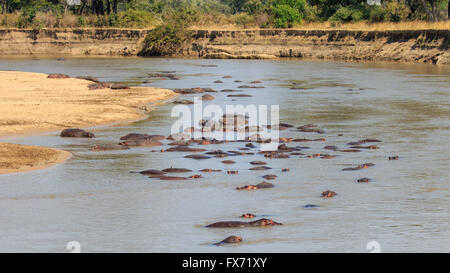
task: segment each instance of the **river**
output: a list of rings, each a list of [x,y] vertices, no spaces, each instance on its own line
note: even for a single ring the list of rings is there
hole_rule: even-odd
[[[241,92],[253,96],[230,98],[226,92],[210,93],[216,99],[210,102],[219,105],[233,104],[280,105],[280,121],[295,125],[316,124],[325,130],[325,134],[301,132],[291,129],[279,132],[281,136],[300,138],[326,138],[325,142],[288,143],[289,146],[308,146],[302,152],[306,154],[327,152],[338,156],[333,159],[309,158],[298,155],[283,159],[268,159],[258,154],[225,158],[236,161],[235,165],[224,165],[221,158],[198,160],[183,158],[187,153],[150,152],[156,148],[134,148],[122,151],[94,152],[88,149],[94,145],[119,142],[119,137],[132,132],[169,135],[171,125],[177,119],[171,117],[172,102],[158,107],[146,119],[136,122],[89,128],[97,137],[92,139],[59,138],[59,131],[30,136],[0,138],[1,142],[46,146],[71,151],[74,156],[65,163],[42,170],[0,176],[0,252],[68,252],[65,245],[71,241],[80,242],[82,252],[369,252],[366,245],[375,240],[383,252],[450,252],[450,68],[446,66],[382,63],[356,63],[290,60],[212,60],[145,58],[70,58],[58,61],[54,58],[0,58],[0,70],[13,70],[49,73],[65,73],[71,76],[92,75],[103,81],[123,82],[136,85],[170,88],[210,87],[219,90],[233,88],[257,80],[261,82],[262,89],[245,89]],[[224,172],[203,174],[201,179],[178,181],[164,181],[129,172],[146,169],[163,169],[171,166],[199,170],[205,168],[240,171],[238,175],[228,175]],[[272,219],[285,225],[264,228],[210,229],[204,225],[223,220],[240,220],[239,216],[247,212]],[[327,144],[347,148],[346,143],[367,138],[380,139],[379,149],[351,153],[323,150]],[[274,188],[251,191],[237,191],[235,187],[262,182],[264,174],[277,174]],[[147,74],[160,71],[176,71],[181,80],[148,79]],[[240,142],[205,146],[209,150],[236,150],[245,144]],[[211,245],[231,235],[243,236],[243,243],[219,246]],[[251,160],[265,160],[272,169],[265,171],[249,171]],[[366,162],[376,163],[370,168],[346,173],[342,169]],[[320,192],[331,189],[339,194],[333,198],[323,199]],[[361,177],[371,177],[370,183],[355,183]],[[305,204],[317,204],[319,208],[304,208]],[[400,160],[387,160],[391,155],[398,155]],[[290,172],[282,172],[281,168],[289,168]],[[290,89],[301,85],[304,89]],[[193,95],[179,97],[192,99]]]

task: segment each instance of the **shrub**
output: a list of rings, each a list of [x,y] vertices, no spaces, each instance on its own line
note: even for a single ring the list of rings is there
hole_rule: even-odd
[[[369,21],[372,22],[383,22],[388,20],[388,15],[385,9],[381,6],[375,6],[371,8],[369,15]]]
[[[246,13],[242,13],[235,16],[235,20],[236,24],[242,26],[243,28],[247,28],[250,24],[254,23],[254,18]]]
[[[183,44],[190,40],[193,34],[185,28],[171,24],[167,23],[157,27],[150,32],[146,37],[143,43],[143,48],[139,54],[141,56],[167,56],[174,55],[180,52],[182,48]]]
[[[408,8],[404,2],[405,1],[391,1],[386,3],[385,9],[387,16],[389,20],[395,22],[399,22],[406,19],[411,13],[411,11],[409,7]]]
[[[109,16],[107,24],[109,23],[110,26],[121,27],[148,27],[153,25],[154,20],[154,16],[151,12],[140,10],[129,9],[116,15]]]
[[[296,23],[301,24],[302,20],[302,16],[299,11],[299,10],[288,5],[284,4],[276,6],[272,6],[272,11],[274,18],[274,26],[278,28],[283,28],[292,27],[294,23]]]
[[[352,11],[350,8],[344,7],[340,7],[329,19],[330,21],[342,23],[343,22],[350,22],[352,19]]]
[[[82,16],[78,16],[77,19],[76,26],[78,27],[82,27],[86,26],[86,21],[84,17]]]

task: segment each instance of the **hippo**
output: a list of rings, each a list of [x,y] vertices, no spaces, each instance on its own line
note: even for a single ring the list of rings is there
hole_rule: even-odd
[[[371,181],[371,179],[366,177],[358,179],[357,178],[357,182],[360,183],[367,183]]]
[[[48,74],[47,78],[54,79],[62,79],[69,78],[71,77],[65,74],[57,73],[51,73],[53,74]]]
[[[121,145],[132,147],[136,147],[140,146],[151,147],[164,145],[161,142],[150,139],[137,139],[135,140],[131,140],[118,143]]]
[[[204,94],[201,98],[202,101],[209,101],[214,100],[214,97],[212,95],[206,94],[205,96]]]
[[[259,166],[255,167],[249,168],[249,170],[253,170],[257,171],[262,170],[266,170],[271,169],[271,167],[265,166]]]
[[[229,89],[223,89],[219,92],[241,92],[241,90]]]
[[[202,172],[221,172],[221,170],[209,169],[203,169],[198,171]]]
[[[175,168],[172,167],[168,168],[161,170],[166,173],[175,173],[188,172],[192,172],[192,170],[184,168]]]
[[[252,97],[252,95],[246,94],[231,94],[227,95],[227,97]]]
[[[242,237],[231,235],[233,236],[230,236],[219,242],[214,244],[215,245],[219,246],[223,244],[235,243],[239,243],[243,241]]]
[[[220,80],[216,80],[216,81],[213,82],[215,83],[222,83],[224,82]]]
[[[357,149],[340,149],[342,150],[338,150],[336,151],[343,152],[361,152],[361,150]]]
[[[291,170],[288,168],[284,168],[283,167],[282,172],[288,172]]]
[[[248,185],[235,188],[238,190],[252,190],[261,189],[270,188],[274,187],[274,184],[266,182],[261,182],[261,183],[254,185]]]
[[[227,171],[227,174],[238,174],[238,170],[229,170],[231,171]]]
[[[104,144],[100,145],[97,145],[92,147],[91,150],[94,151],[106,151],[123,150],[130,149],[129,147],[117,144]]]
[[[150,140],[160,141],[165,139],[165,136],[159,135],[154,135],[135,133],[131,133],[124,136],[120,137],[120,140],[134,140],[145,139]]]
[[[306,205],[302,207],[307,208],[316,208],[321,207],[319,205],[309,204]]]
[[[65,129],[61,132],[60,136],[63,137],[72,137],[87,138],[91,138],[95,137],[93,133],[87,132],[85,130],[76,128],[68,128],[70,129]]]
[[[239,217],[243,218],[247,218],[250,219],[256,217],[254,214],[248,213],[244,213],[246,214],[243,214]]]
[[[324,149],[331,150],[338,150],[338,147],[333,145],[327,145],[329,146],[325,146]]]
[[[264,179],[270,180],[274,180],[278,177],[277,176],[272,174],[269,174],[262,176]]]
[[[333,159],[337,156],[333,155],[325,154],[320,156],[322,157],[320,158],[325,159]]]
[[[122,84],[113,84],[109,87],[114,90],[123,89],[130,89],[130,87],[126,85]]]
[[[184,99],[180,100],[176,100],[171,103],[176,104],[183,104],[185,105],[194,104],[194,102],[190,100]]]
[[[205,149],[197,148],[193,148],[185,146],[175,146],[177,147],[173,147],[166,150],[166,152],[201,152],[208,151]]]
[[[398,160],[399,158],[399,156],[389,156],[388,159],[391,160]]]
[[[322,192],[321,194],[323,198],[331,198],[337,195],[337,193],[336,192],[327,190],[327,191]]]
[[[189,178],[194,179],[202,178],[202,175],[198,174],[194,174],[196,175],[189,176]]]
[[[258,146],[255,146],[255,145],[251,143],[247,143],[246,145],[245,143],[245,147],[251,148],[255,148]]]
[[[225,160],[221,162],[224,164],[233,164],[236,162],[232,160]]]
[[[255,165],[266,165],[267,163],[263,161],[251,161],[250,164]]]
[[[160,176],[156,176],[156,178],[159,178],[161,180],[185,180],[189,179],[185,177],[172,176],[168,176],[162,175]]]
[[[307,139],[303,138],[304,139],[293,139],[292,142],[306,142],[313,141],[311,139]]]
[[[139,172],[132,171],[129,173],[139,173],[145,175],[157,176],[161,176],[166,174],[166,172],[154,169],[146,169],[148,170],[138,171]]]
[[[365,169],[371,167],[375,165],[374,163],[366,163],[359,165],[355,167],[351,167],[342,169],[344,171],[352,171],[356,170]]]
[[[151,73],[147,75],[149,76],[147,77],[152,78],[166,78],[172,80],[179,80],[182,78],[172,73]]]
[[[282,225],[282,223],[279,223],[267,218],[263,218],[261,219],[249,222],[233,221],[227,221],[217,222],[206,226],[206,227],[211,228],[230,228],[251,227],[260,227],[267,226]]]
[[[204,155],[193,154],[191,155],[187,155],[183,157],[185,158],[189,158],[197,160],[202,160],[211,158],[211,157]]]
[[[379,149],[379,147],[375,145],[364,146],[358,145],[353,145],[355,146],[351,146],[350,148],[355,149]]]

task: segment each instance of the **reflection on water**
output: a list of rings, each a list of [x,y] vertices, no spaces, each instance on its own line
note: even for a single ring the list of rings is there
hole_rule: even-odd
[[[147,119],[136,122],[90,128],[98,138],[85,140],[59,138],[57,132],[28,137],[4,138],[0,141],[55,147],[71,151],[74,155],[67,163],[44,170],[0,176],[0,221],[0,251],[25,251],[64,252],[67,241],[79,241],[83,251],[132,252],[148,251],[227,252],[310,252],[366,252],[366,244],[373,240],[379,241],[382,251],[396,252],[401,251],[415,252],[450,251],[449,151],[450,127],[449,70],[448,66],[376,63],[365,64],[288,60],[264,61],[114,58],[56,60],[4,59],[0,61],[0,69],[96,76],[102,81],[126,82],[133,85],[154,86],[171,88],[209,87],[217,90],[232,89],[259,79],[264,89],[241,89],[253,97],[231,98],[225,93],[211,93],[216,99],[203,104],[280,104],[280,121],[297,125],[316,123],[327,132],[323,135],[287,130],[281,132],[281,136],[300,138],[327,138],[326,142],[295,143],[310,148],[302,150],[305,154],[330,153],[338,155],[335,159],[305,158],[297,155],[286,159],[269,159],[256,155],[227,157],[237,163],[225,166],[218,157],[200,161],[182,158],[186,153],[169,153],[151,152],[156,148],[136,148],[121,151],[93,152],[88,149],[94,145],[118,142],[120,136],[132,132],[168,135],[174,119],[170,118],[172,104],[160,105]],[[145,169],[163,169],[171,166],[198,170],[203,168],[222,169],[222,173],[204,173],[202,179],[181,181],[164,181],[129,172]],[[239,220],[242,213],[252,213],[260,217],[269,217],[285,225],[270,228],[230,229],[205,229],[204,225],[221,220]],[[378,150],[364,150],[359,153],[332,152],[323,149],[326,144],[346,148],[346,143],[365,138],[381,139]],[[260,183],[264,174],[276,174],[275,188],[250,192],[234,190],[238,186]],[[146,78],[149,73],[175,70],[182,80],[162,80]],[[238,245],[210,246],[232,234],[244,237],[244,242]],[[266,160],[272,170],[255,172],[248,170],[252,160]],[[364,163],[373,161],[374,167],[353,172],[341,172],[342,168]],[[231,143],[206,148],[230,151],[243,147],[244,143]],[[339,196],[326,200],[319,197],[323,190],[335,190]],[[367,184],[354,182],[360,177],[369,177],[373,180]],[[239,175],[225,175],[225,170],[239,170]],[[399,155],[399,161],[386,160],[389,155]],[[305,209],[305,204],[316,204],[319,208]],[[289,168],[291,172],[281,172],[281,168]],[[192,94],[182,98],[193,99]]]

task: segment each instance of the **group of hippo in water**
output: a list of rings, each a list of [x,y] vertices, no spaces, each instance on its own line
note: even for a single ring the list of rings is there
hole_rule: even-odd
[[[91,147],[92,151],[104,151],[128,149],[135,147],[163,147],[159,150],[152,150],[152,152],[173,152],[194,153],[183,156],[186,158],[196,160],[206,160],[213,157],[222,158],[230,156],[261,155],[268,159],[287,158],[294,156],[304,158],[311,158],[332,159],[339,155],[325,153],[303,154],[310,147],[289,145],[289,143],[324,142],[326,138],[292,138],[282,137],[278,139],[279,144],[274,151],[252,151],[252,149],[258,148],[257,143],[270,143],[271,139],[264,139],[259,133],[262,128],[252,128],[248,124],[248,116],[234,114],[232,115],[224,115],[220,121],[202,120],[199,128],[193,127],[189,128],[182,133],[167,136],[136,133],[131,133],[121,137],[119,143],[98,145]],[[176,174],[190,173],[194,170],[183,168],[172,167],[161,170],[151,169],[130,172],[145,175],[153,179],[168,180],[185,180],[202,178],[202,174],[194,174],[190,176],[177,176]],[[270,219],[263,218],[252,221],[220,221],[206,225],[205,228],[234,228],[278,226],[283,224]],[[347,153],[359,152],[363,149],[371,150],[380,148],[370,143],[382,142],[376,139],[365,139],[347,143],[348,148],[342,148],[332,145],[327,145],[322,148],[327,151]],[[239,131],[247,133],[255,132],[255,134],[240,140],[228,141],[205,137],[195,138],[189,133],[220,131],[226,132],[231,131]],[[313,124],[297,126],[285,123],[272,126],[266,126],[266,129],[283,131],[288,130],[305,133],[325,134],[324,130]],[[242,142],[246,144],[236,151],[210,150],[203,148],[209,145],[227,144],[231,142]],[[71,137],[94,138],[94,134],[78,128],[72,128],[61,131],[61,137]],[[249,191],[273,188],[274,184],[266,181],[254,184],[238,186],[235,190],[245,190]],[[174,90],[180,94],[197,94],[205,92],[218,92],[210,88],[188,88]],[[266,161],[255,160],[250,162],[250,171],[258,171],[271,170]],[[243,237],[232,235],[213,245],[218,245],[243,242]],[[374,163],[364,163],[342,169],[342,171],[355,171],[372,167]],[[338,194],[330,190],[325,190],[319,195],[324,198],[333,198]],[[223,172],[219,169],[204,168],[197,171],[204,173]],[[278,176],[274,174],[266,174],[261,177],[265,180],[275,180]],[[252,219],[256,217],[253,213],[245,213],[239,217],[246,219]],[[368,183],[372,179],[365,177],[355,179],[359,183]],[[234,175],[239,174],[239,170],[227,170],[225,174]],[[236,162],[232,160],[223,160],[222,164],[231,165]],[[303,208],[316,208],[320,206],[313,204],[307,204]],[[398,156],[390,156],[388,160],[398,160]],[[239,86],[239,88],[255,88],[255,86]],[[165,74],[152,74],[152,76],[169,76]],[[175,103],[190,103],[178,99]],[[288,172],[290,168],[282,168],[281,172]],[[214,99],[208,96],[205,100]],[[164,145],[171,146],[164,149]],[[168,140],[169,144],[162,142]],[[260,83],[256,80],[253,84]],[[180,78],[170,77],[176,80]]]

